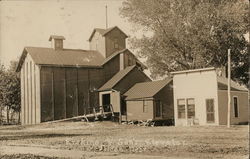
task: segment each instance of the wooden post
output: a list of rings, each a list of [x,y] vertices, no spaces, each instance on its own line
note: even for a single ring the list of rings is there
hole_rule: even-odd
[[[230,120],[231,106],[231,60],[230,49],[228,49],[228,113],[227,118],[228,116],[227,121],[227,127],[230,128]]]

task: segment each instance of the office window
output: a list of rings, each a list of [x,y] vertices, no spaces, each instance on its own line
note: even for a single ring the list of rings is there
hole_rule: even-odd
[[[234,117],[237,118],[239,117],[239,112],[238,101],[238,97],[233,97],[233,101],[234,111]]]
[[[188,118],[196,117],[195,116],[195,102],[194,98],[191,98],[187,99],[187,114]]]
[[[206,99],[206,104],[207,118],[207,122],[213,123],[215,121],[214,112],[214,99]]]
[[[180,119],[184,119],[186,117],[185,114],[185,99],[177,99],[178,114],[178,118]]]

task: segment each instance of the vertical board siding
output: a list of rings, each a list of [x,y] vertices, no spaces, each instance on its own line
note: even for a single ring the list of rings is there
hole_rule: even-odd
[[[97,91],[98,88],[102,86],[104,82],[103,77],[103,71],[100,69],[90,69],[89,72],[90,88],[89,87],[90,91],[90,107],[95,107],[99,106],[99,95]]]
[[[66,96],[65,91],[65,69],[63,68],[54,68],[54,118],[55,120],[62,119],[66,118],[65,114],[66,110],[66,104],[65,100]]]
[[[52,69],[50,68],[42,68],[41,71],[41,106],[41,120],[42,122],[49,121],[53,120],[52,107],[53,105],[52,100],[53,95],[52,94]]]
[[[69,118],[75,116],[77,116],[78,112],[77,111],[78,107],[77,98],[77,69],[75,68],[67,68],[66,71],[66,98],[67,102],[66,109],[66,117]]]
[[[25,107],[24,109],[25,105],[25,67],[22,67],[21,72],[21,124],[25,124]]]
[[[29,76],[28,71],[28,63],[26,63],[25,66],[25,87],[26,85],[25,90],[26,94],[25,99],[26,103],[25,101],[25,112],[26,116],[25,120],[26,118],[25,124],[28,124],[29,122],[29,101],[27,100],[29,100],[28,96],[29,98],[28,85],[28,79],[29,81],[28,76]]]
[[[104,66],[104,71],[103,69],[104,73],[103,76],[101,78],[105,80],[102,82],[107,82],[109,80],[118,72],[119,72],[120,68],[120,56],[116,56],[107,63]]]
[[[32,124],[32,74],[31,70],[32,72],[31,67],[31,61],[29,61],[28,64],[28,77],[29,81],[28,79],[28,84],[29,90],[28,88],[29,94],[29,123],[27,124]]]
[[[39,66],[35,65],[35,69],[34,67],[35,71],[35,90],[36,96],[35,94],[36,108],[36,123],[40,123],[41,121],[41,101],[40,96],[41,98],[40,89],[41,91],[40,82],[40,70]]]
[[[78,72],[78,115],[83,115],[87,113],[89,104],[89,83],[88,70],[86,69],[78,69],[77,74]]]

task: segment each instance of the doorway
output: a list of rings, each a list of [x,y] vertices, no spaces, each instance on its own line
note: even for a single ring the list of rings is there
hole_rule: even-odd
[[[107,94],[103,94],[102,97],[102,104],[104,111],[105,112],[109,112],[110,110],[110,103],[111,105],[110,100],[110,94],[109,93]]]

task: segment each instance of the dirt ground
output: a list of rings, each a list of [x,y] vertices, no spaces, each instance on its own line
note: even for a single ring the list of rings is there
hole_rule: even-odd
[[[144,127],[133,125],[127,125],[110,122],[71,122],[53,123],[25,126],[0,126],[0,159],[21,158],[42,158],[46,159],[57,158],[92,158],[111,159],[116,158],[149,159],[174,158],[172,159],[187,158],[228,158],[226,159],[248,158],[249,150],[248,126],[233,126],[229,129],[224,126],[210,126],[204,127],[200,126],[186,127],[175,127],[171,126],[157,127]]]

